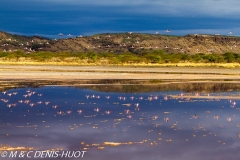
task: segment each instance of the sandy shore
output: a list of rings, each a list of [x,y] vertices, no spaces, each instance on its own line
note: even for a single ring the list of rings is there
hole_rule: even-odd
[[[166,80],[227,80],[240,81],[240,69],[228,69],[206,68],[168,67],[132,67],[118,67],[90,66],[27,66],[5,65],[0,65],[0,80],[16,80],[20,79],[33,80],[72,80],[95,79],[126,79],[147,80],[151,79]]]
[[[173,95],[169,95],[169,97],[176,99],[227,99],[236,100],[240,100],[240,96],[201,96],[203,95],[199,96],[185,96]]]

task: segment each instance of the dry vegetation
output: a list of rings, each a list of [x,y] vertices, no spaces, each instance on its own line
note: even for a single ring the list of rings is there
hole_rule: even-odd
[[[0,64],[11,64],[46,65],[97,65],[144,66],[187,66],[196,67],[200,66],[213,67],[225,67],[230,68],[239,67],[240,59],[240,45],[239,47],[240,37],[209,35],[198,35],[176,36],[145,34],[126,33],[112,34],[101,34],[92,36],[53,40],[35,36],[33,37],[18,36],[0,32]]]

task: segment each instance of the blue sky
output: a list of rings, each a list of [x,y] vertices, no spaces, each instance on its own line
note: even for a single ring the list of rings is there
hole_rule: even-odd
[[[127,31],[146,32],[150,33],[155,31],[164,32],[164,30],[169,29],[177,32],[173,32],[170,34],[185,34],[193,32],[199,32],[228,34],[227,32],[232,31],[237,34],[240,24],[239,20],[240,12],[239,8],[240,4],[240,1],[234,0],[200,0],[202,1],[193,0],[131,0],[133,1],[125,0],[112,1],[108,0],[87,0],[83,1],[75,0],[1,0],[0,13],[0,30],[5,31],[26,34],[35,34],[48,36],[52,36],[60,32],[76,35],[80,34],[87,35],[96,33],[111,32],[123,32]]]
[[[202,1],[194,0],[131,0],[133,1],[125,0],[112,1],[108,0],[86,0],[84,1],[74,0],[21,0],[16,2],[16,0],[2,0],[6,6],[13,6],[14,2],[18,6],[30,6],[34,8],[23,8],[27,10],[30,9],[37,9],[38,7],[42,7],[46,10],[71,9],[71,8],[75,9],[84,6],[101,7],[106,8],[113,7],[119,11],[125,11],[130,13],[141,14],[161,14],[169,16],[175,16],[180,17],[184,16],[189,17],[195,16],[218,17],[237,18],[240,14],[239,8],[240,4],[240,1],[234,0],[200,0]]]

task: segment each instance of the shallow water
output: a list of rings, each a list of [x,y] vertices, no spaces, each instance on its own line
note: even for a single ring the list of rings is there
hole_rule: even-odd
[[[80,151],[85,150],[87,151],[83,159],[113,159],[118,160],[127,159],[131,160],[162,159],[180,160],[191,159],[199,160],[226,159],[237,159],[240,155],[239,151],[240,145],[240,107],[239,109],[240,100],[228,99],[212,99],[211,96],[239,96],[240,92],[234,89],[227,92],[213,92],[209,93],[193,92],[186,93],[182,90],[178,90],[137,93],[110,92],[98,91],[91,89],[70,87],[54,86],[47,86],[38,88],[29,88],[11,89],[4,92],[0,93],[0,142],[1,146],[34,148],[34,150],[41,150],[58,149]],[[181,98],[181,95],[192,95],[194,98]],[[210,98],[204,99],[198,97],[205,94]],[[178,99],[171,98],[171,95],[178,95]]]

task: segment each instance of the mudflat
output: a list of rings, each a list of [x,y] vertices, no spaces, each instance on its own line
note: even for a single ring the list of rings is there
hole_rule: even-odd
[[[125,67],[103,66],[30,66],[4,65],[0,65],[0,80],[16,80],[20,79],[33,80],[72,80],[95,79],[134,79],[138,80],[140,79],[147,80],[151,79],[168,80],[229,80],[240,81],[240,69],[234,68],[235,69],[217,68],[204,68],[182,67]]]

